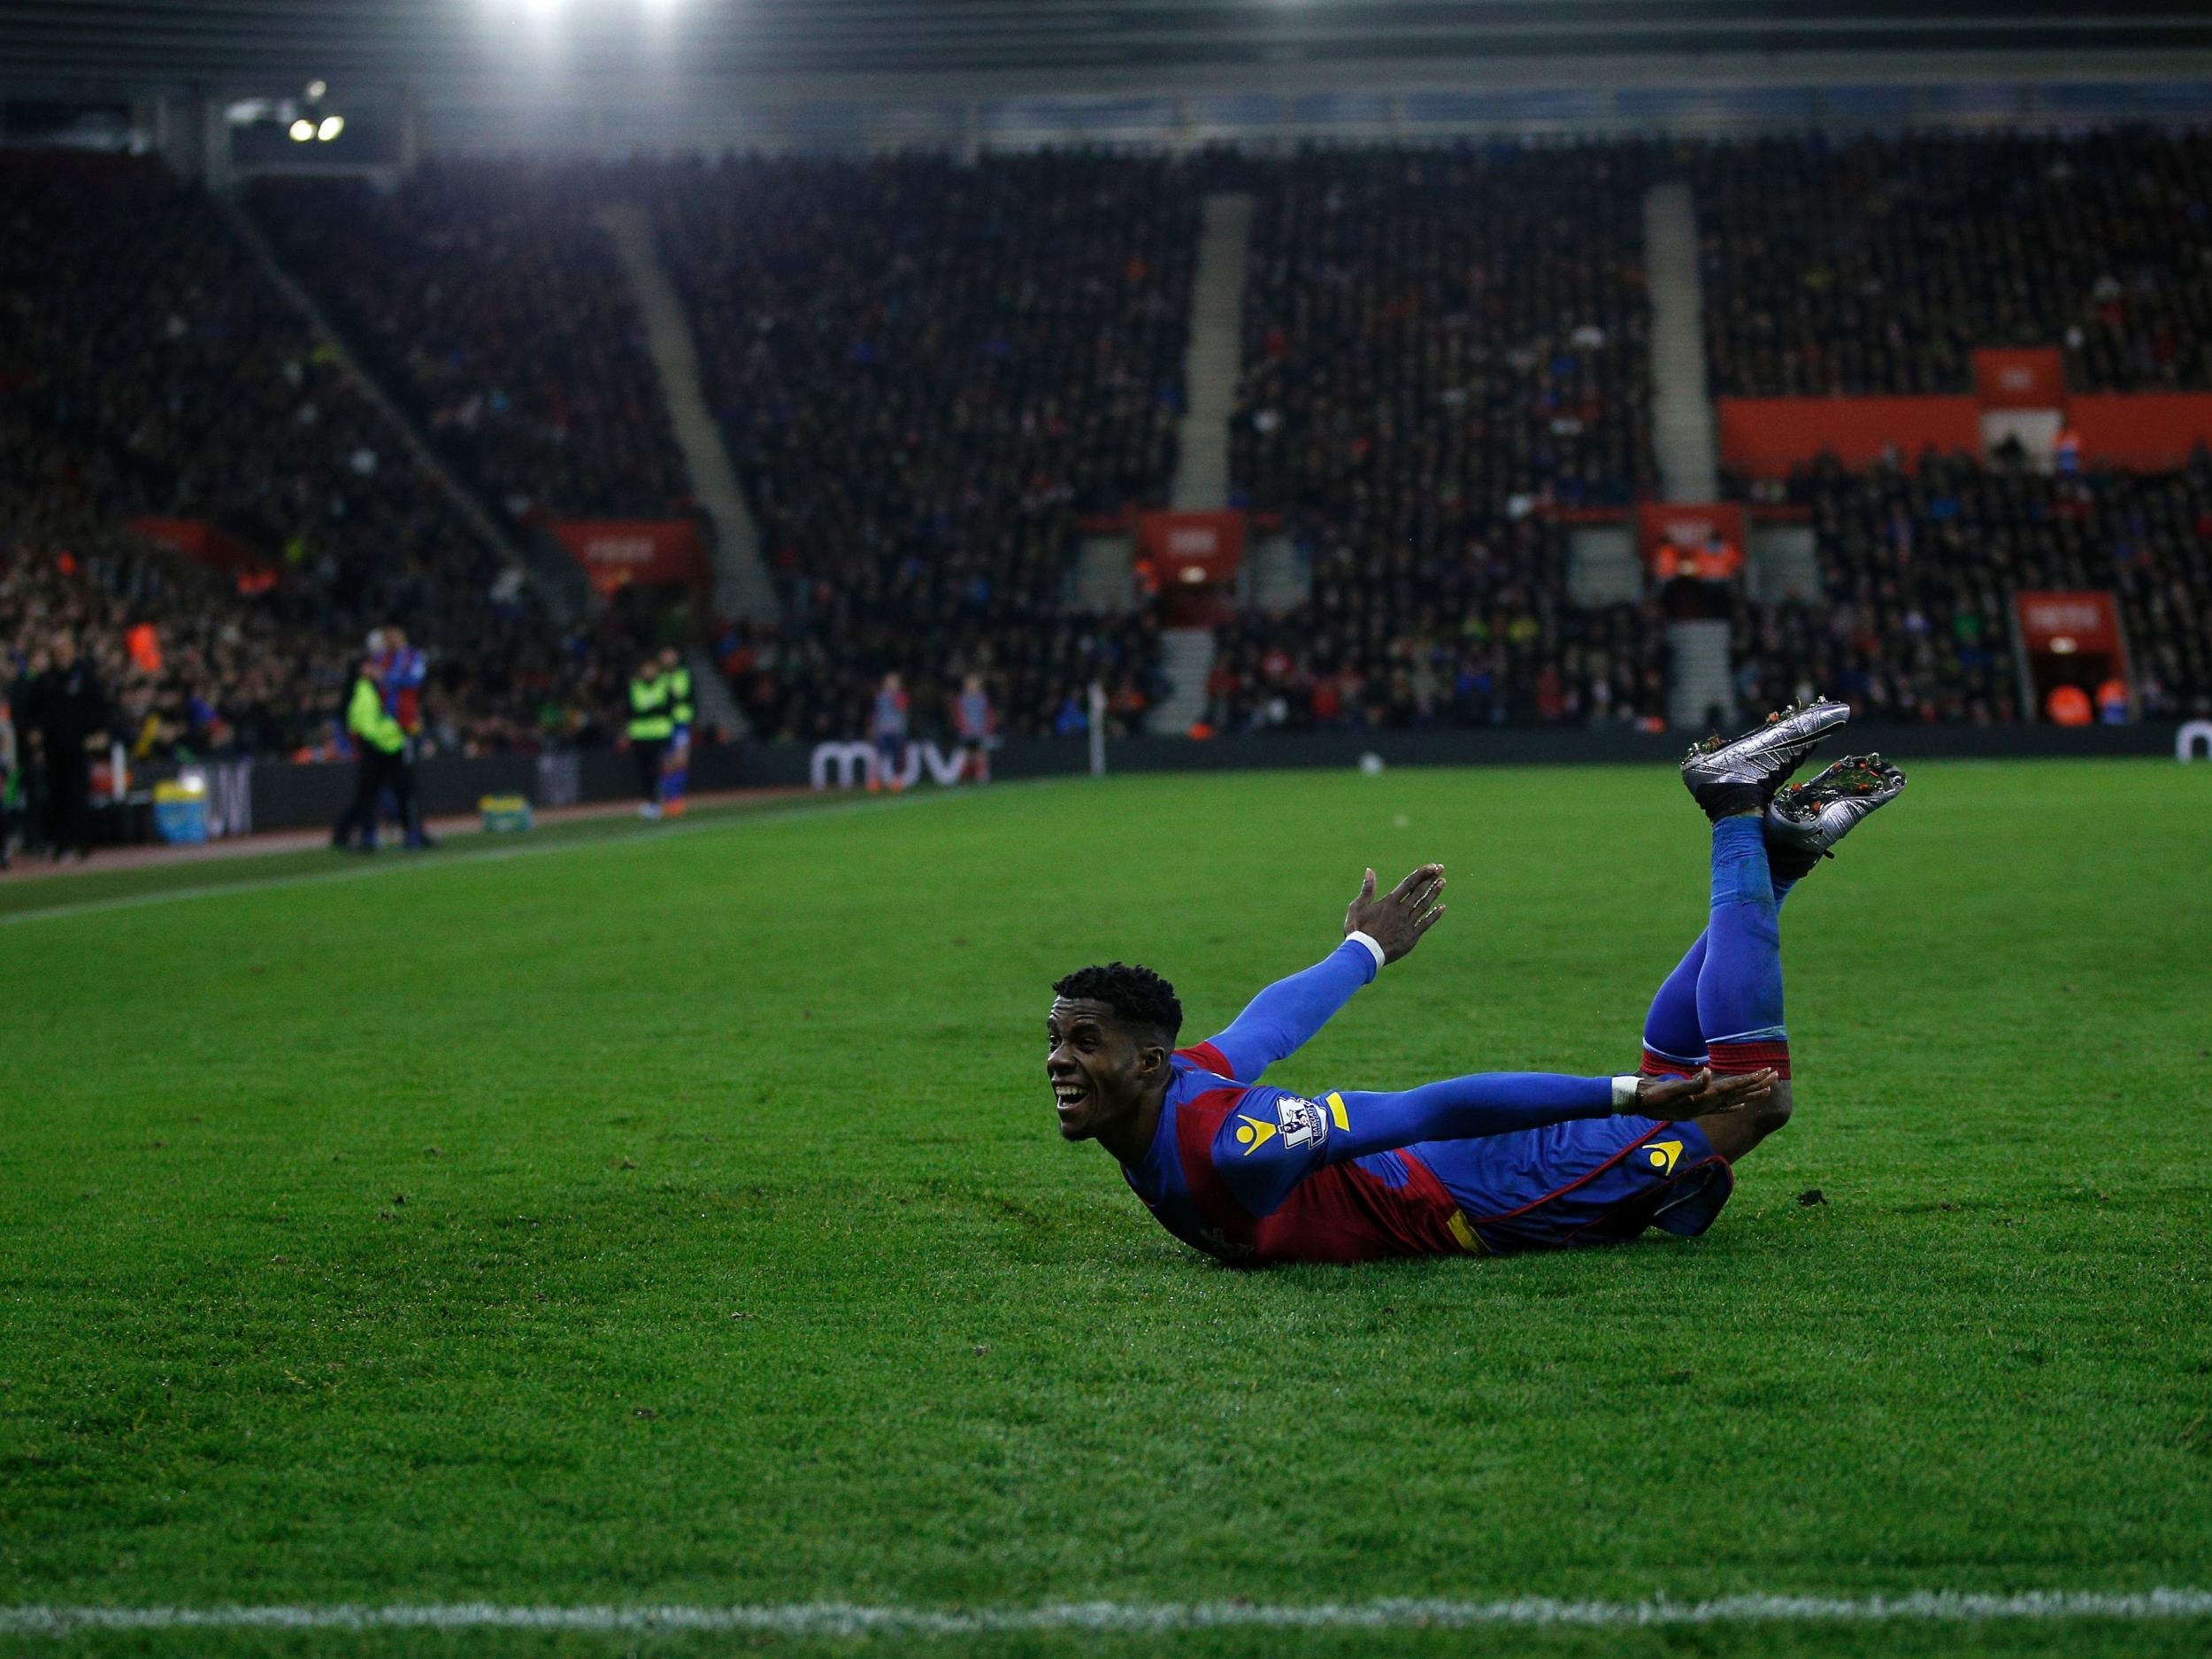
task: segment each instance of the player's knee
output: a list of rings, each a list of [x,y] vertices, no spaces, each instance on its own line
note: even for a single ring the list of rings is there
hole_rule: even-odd
[[[1793,1108],[1793,1083],[1786,1079],[1777,1082],[1767,1096],[1750,1108],[1753,1126],[1762,1138],[1783,1128],[1789,1122]]]

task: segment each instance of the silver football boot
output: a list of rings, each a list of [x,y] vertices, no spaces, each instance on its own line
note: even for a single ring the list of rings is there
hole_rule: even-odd
[[[1763,808],[1779,785],[1795,771],[1825,733],[1849,718],[1847,704],[1817,697],[1809,703],[1793,703],[1770,715],[1763,725],[1733,740],[1711,737],[1692,747],[1681,764],[1682,780],[1711,818]]]
[[[1840,758],[1805,782],[1786,785],[1777,791],[1765,811],[1765,836],[1773,861],[1808,868],[1823,856],[1832,856],[1832,848],[1869,814],[1901,795],[1908,780],[1901,770],[1874,754]]]

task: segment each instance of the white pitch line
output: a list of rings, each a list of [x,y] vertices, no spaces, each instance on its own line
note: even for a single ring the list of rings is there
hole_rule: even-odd
[[[1064,1631],[1109,1633],[1162,1633],[1229,1628],[1306,1630],[1510,1627],[1636,1628],[1686,1625],[1839,1623],[1976,1624],[1997,1620],[2163,1620],[2212,1617],[2212,1591],[2162,1589],[2129,1593],[2033,1591],[2010,1593],[1918,1592],[1892,1596],[1739,1595],[1696,1601],[1571,1601],[1539,1597],[1486,1601],[1416,1598],[1312,1604],[1085,1602],[999,1609],[944,1609],[818,1602],[756,1606],[530,1606],[481,1602],[386,1605],[276,1605],[214,1608],[55,1606],[0,1607],[0,1634],[62,1638],[80,1632],[473,1630],[494,1629],[617,1633],[677,1632],[754,1633],[800,1638],[949,1637]]]
[[[623,833],[477,851],[462,849],[428,856],[406,856],[346,869],[189,886],[0,914],[0,928],[50,920],[126,910],[198,899],[364,880],[410,872],[437,872],[537,856],[659,843],[702,834],[870,811],[911,809],[925,803],[978,798],[979,792],[947,789],[926,795],[724,813],[680,825],[636,829]],[[1063,780],[1048,779],[994,786],[995,790],[1041,788]]]

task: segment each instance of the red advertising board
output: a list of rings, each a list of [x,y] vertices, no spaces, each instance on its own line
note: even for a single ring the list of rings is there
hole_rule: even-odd
[[[1743,510],[1740,504],[1724,503],[1642,503],[1638,509],[1639,552],[1648,565],[1668,544],[1686,550],[1703,549],[1714,534],[1740,552],[1745,548]]]
[[[2179,393],[2082,394],[2067,400],[2068,423],[2079,436],[2085,461],[2125,470],[2162,471],[2182,466],[2198,444],[2212,444],[2212,395]]]
[[[2116,657],[2120,653],[2121,635],[2112,595],[2102,591],[2024,591],[2016,594],[2016,603],[2023,648],[2032,653],[2047,651],[2061,655],[2101,654]]]
[[[1852,467],[1868,465],[1893,446],[1905,466],[1913,467],[1923,451],[1980,453],[1980,403],[1971,396],[1933,397],[1853,397],[1720,398],[1718,411],[1723,459],[1731,469],[1758,478],[1786,478],[1795,466],[1831,451]]]
[[[2064,403],[2064,357],[2058,349],[1978,349],[1972,355],[1977,396],[1982,407],[1996,409],[2059,409]]]
[[[1138,522],[1139,555],[1150,561],[1157,582],[1164,589],[1183,585],[1220,586],[1233,580],[1240,563],[1244,533],[1244,515],[1235,511],[1158,511],[1141,514]]]
[[[549,528],[600,591],[611,593],[630,584],[703,587],[709,579],[707,563],[696,526],[687,520],[571,520],[552,522]]]

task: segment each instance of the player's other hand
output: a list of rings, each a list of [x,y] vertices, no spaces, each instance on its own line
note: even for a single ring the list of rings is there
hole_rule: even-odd
[[[1768,1068],[1753,1073],[1717,1077],[1708,1069],[1702,1069],[1691,1077],[1646,1077],[1638,1085],[1635,1110],[1641,1116],[1666,1118],[1699,1118],[1742,1109],[1765,1098],[1779,1079],[1777,1072]]]
[[[1433,864],[1422,866],[1405,877],[1389,894],[1378,896],[1374,870],[1367,869],[1358,895],[1347,909],[1344,931],[1347,937],[1356,931],[1367,933],[1384,949],[1386,964],[1394,962],[1409,953],[1445,911],[1440,897],[1446,882],[1442,865]]]

